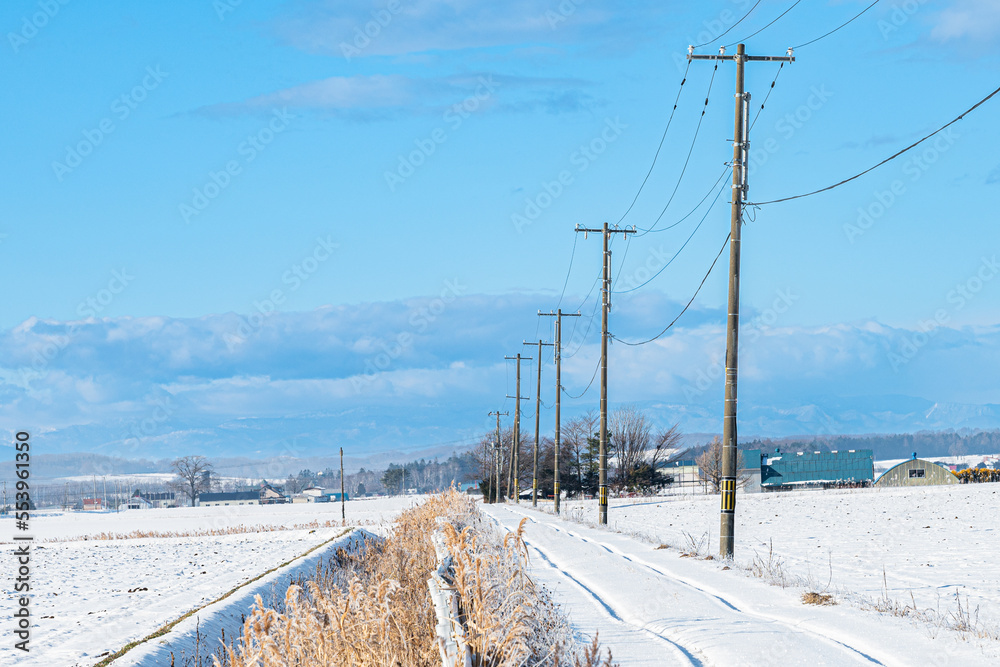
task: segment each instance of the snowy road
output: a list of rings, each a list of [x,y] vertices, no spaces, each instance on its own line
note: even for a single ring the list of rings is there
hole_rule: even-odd
[[[570,523],[524,507],[486,505],[484,509],[507,530],[515,530],[522,517],[530,518],[525,530],[533,577],[550,591],[567,610],[576,628],[588,637],[599,630],[602,645],[611,649],[620,665],[948,665],[989,664],[980,651],[949,638],[932,639],[924,631],[896,618],[885,618],[846,607],[816,607],[802,605],[798,591],[786,591],[723,569],[722,563],[679,559],[677,551],[655,550],[651,545],[626,536]]]

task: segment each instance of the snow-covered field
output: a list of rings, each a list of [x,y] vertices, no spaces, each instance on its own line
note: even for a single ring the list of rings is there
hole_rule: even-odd
[[[998,664],[1000,642],[966,640],[958,633],[908,618],[899,618],[861,609],[863,598],[887,597],[921,608],[939,609],[946,617],[958,612],[956,594],[975,611],[978,606],[983,627],[997,627],[1000,616],[1000,540],[993,517],[1000,485],[967,486],[740,495],[737,509],[736,568],[723,572],[721,562],[678,557],[702,538],[706,556],[718,549],[719,496],[673,498],[665,501],[615,500],[609,511],[609,530],[595,528],[595,503],[563,502],[564,518],[552,517],[549,505],[487,508],[508,529],[525,516],[531,517],[525,533],[533,552],[533,573],[569,605],[578,629],[588,634],[600,627],[602,639],[627,664],[861,664],[943,665]],[[772,548],[789,583],[811,581],[808,590],[834,593],[837,607],[808,607],[799,602],[804,587],[775,588],[741,570],[758,556],[767,561]],[[673,549],[653,549],[658,543],[670,544]]]
[[[311,504],[134,510],[120,513],[38,512],[30,523],[36,542],[32,549],[32,631],[29,654],[13,649],[13,635],[5,631],[6,640],[0,646],[0,664],[57,667],[95,664],[105,652],[114,651],[267,572],[344,533],[342,526],[212,536],[160,537],[112,540],[83,540],[78,538],[106,533],[129,533],[133,531],[186,532],[221,530],[242,526],[291,526],[315,522],[340,521],[340,504]],[[346,504],[348,526],[360,525],[370,532],[378,533],[404,508],[421,500],[413,497],[350,501]],[[10,553],[13,519],[0,522],[3,551]],[[13,610],[15,597],[10,584],[4,587],[4,609]],[[138,664],[170,664],[154,656]],[[136,664],[129,653],[113,664]]]
[[[943,626],[863,609],[865,599],[889,598],[948,615],[957,610],[955,595],[980,613],[980,627],[997,627],[1000,616],[1000,543],[993,517],[1000,484],[884,490],[818,491],[738,496],[736,563],[704,559],[718,548],[719,497],[682,495],[654,500],[612,500],[609,529],[597,528],[595,501],[565,501],[563,517],[554,517],[545,503],[536,512],[527,504],[483,508],[505,529],[514,530],[523,517],[532,573],[566,609],[582,637],[597,633],[621,665],[988,665],[1000,660],[1000,641],[969,638]],[[98,540],[80,538],[104,533],[221,531],[240,526],[290,526],[341,519],[338,503],[255,507],[191,508],[100,514],[41,512],[31,520],[36,541],[33,553],[32,652],[26,656],[5,642],[0,647],[0,665],[84,666],[244,584],[232,597],[202,609],[165,636],[141,645],[113,663],[117,666],[169,664],[169,652],[188,654],[196,625],[214,642],[220,622],[232,628],[257,593],[282,592],[290,574],[311,569],[325,550],[337,547],[341,526],[222,535]],[[423,499],[406,497],[347,502],[347,523],[379,534],[402,509]],[[754,558],[768,559],[772,547],[777,567],[770,571],[790,584],[783,588],[746,573]],[[834,594],[837,606],[805,606],[799,598],[805,590]],[[701,558],[680,557],[702,540]],[[13,526],[0,522],[6,552]],[[252,583],[247,582],[284,563],[290,564]],[[331,543],[301,559],[302,554],[332,539]],[[8,587],[4,605],[14,604]]]

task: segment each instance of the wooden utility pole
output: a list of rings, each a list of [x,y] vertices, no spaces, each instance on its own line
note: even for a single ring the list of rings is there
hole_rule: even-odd
[[[542,361],[542,346],[553,346],[553,343],[545,343],[540,339],[538,343],[536,400],[535,415],[535,433],[533,455],[532,503],[533,507],[537,507],[538,456],[539,448],[540,412],[541,375]],[[525,346],[530,343],[524,342]]]
[[[345,494],[345,485],[343,461],[343,449],[341,446],[340,451],[340,470],[341,492],[342,517],[342,521],[346,526]]]
[[[726,56],[723,47],[718,55],[693,55],[693,47],[689,48],[688,60],[734,61],[737,67],[734,135],[729,284],[723,437],[721,488],[720,556],[733,558],[737,474],[737,401],[740,264],[742,215],[743,203],[748,191],[749,109],[750,94],[745,91],[744,64],[750,61],[773,62],[795,62],[790,48],[786,57],[758,56],[746,56],[744,44],[738,44],[736,56]]]
[[[613,233],[632,234],[636,233],[635,228],[611,228],[606,221],[601,229],[588,229],[577,226],[575,231],[585,233],[585,238],[588,233],[601,233],[603,241],[602,322],[600,374],[601,378],[599,454],[599,524],[607,525],[608,496],[607,491],[607,345],[609,336],[608,329],[608,317],[611,306],[610,298],[611,284],[611,253],[609,249],[609,238]]]
[[[560,412],[562,387],[561,386],[561,321],[563,317],[579,317],[581,313],[563,313],[560,308],[556,313],[543,313],[539,311],[538,316],[555,317],[555,334],[554,353],[556,372],[555,426],[554,439],[554,480],[553,484],[554,504],[554,512],[559,515],[560,509],[560,478],[561,416]]]
[[[507,398],[515,398],[515,408],[513,432],[512,455],[512,477],[513,495],[515,503],[519,503],[519,457],[520,433],[519,429],[520,413],[520,402],[523,398],[527,401],[527,397],[521,397],[520,387],[521,365],[521,360],[532,360],[531,358],[523,357],[520,353],[515,357],[504,357],[508,360],[516,360],[516,397],[507,396]],[[511,483],[508,487],[510,495]]]
[[[496,415],[496,439],[494,448],[495,470],[494,504],[499,502],[500,475],[501,463],[500,457],[501,451],[501,440],[500,417],[509,415],[508,411],[503,413],[497,411],[488,413],[491,416]]]

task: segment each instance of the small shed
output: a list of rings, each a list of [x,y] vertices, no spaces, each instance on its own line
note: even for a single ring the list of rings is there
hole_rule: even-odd
[[[914,452],[913,458],[890,468],[876,479],[874,485],[881,488],[911,486],[922,486],[960,484],[960,480],[953,472],[938,464],[917,458]]]

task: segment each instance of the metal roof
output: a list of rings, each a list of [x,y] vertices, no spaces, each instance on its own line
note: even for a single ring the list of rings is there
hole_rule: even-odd
[[[763,454],[761,462],[761,487],[771,487],[797,484],[872,481],[874,476],[874,458],[872,450],[852,450],[847,452],[810,452]]]

